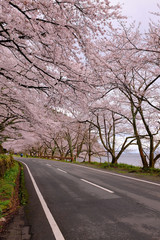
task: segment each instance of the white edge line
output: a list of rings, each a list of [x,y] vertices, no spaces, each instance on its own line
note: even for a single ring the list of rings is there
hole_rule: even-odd
[[[64,173],[68,173],[67,172],[59,168],[56,169]]]
[[[95,169],[90,167],[82,166],[81,166],[77,164],[72,164],[75,166],[89,169],[94,171],[101,172],[107,174],[116,176],[129,179],[136,181],[137,181],[150,184],[158,186],[160,186],[160,184],[158,183],[152,182],[145,180],[140,179],[127,176],[114,173],[113,173],[106,171]]]
[[[28,166],[23,162],[22,162],[26,167],[30,176],[31,179],[34,187],[39,199],[46,216],[51,228],[54,235],[56,239],[57,240],[65,240],[58,226],[49,209],[39,189],[32,175]]]
[[[85,182],[94,186],[101,189],[110,193],[114,193],[114,192],[106,188],[102,187],[98,185],[88,181],[84,179],[81,179],[81,181]]]

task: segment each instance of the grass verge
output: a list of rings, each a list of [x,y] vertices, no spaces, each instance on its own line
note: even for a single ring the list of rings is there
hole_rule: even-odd
[[[27,202],[28,197],[27,192],[25,186],[23,168],[22,164],[16,161],[14,161],[14,163],[12,167],[6,171],[4,175],[0,180],[0,232],[3,230],[7,222],[9,221],[20,205],[25,205]]]
[[[14,164],[10,169],[5,172],[4,177],[0,179],[0,218],[5,216],[7,211],[8,210],[9,210],[12,204],[12,201],[16,184],[16,182],[19,172],[19,165],[16,161]]]
[[[79,163],[82,164],[98,168],[105,169],[118,172],[121,173],[134,173],[138,175],[142,175],[151,176],[160,177],[160,169],[154,168],[147,168],[145,169],[141,167],[125,164],[122,163],[114,164],[106,162],[102,163],[94,162],[82,162],[84,163]]]

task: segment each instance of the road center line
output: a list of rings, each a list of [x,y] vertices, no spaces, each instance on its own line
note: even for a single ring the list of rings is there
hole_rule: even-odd
[[[81,179],[81,181],[85,182],[94,186],[101,189],[110,193],[114,193],[114,192],[106,188],[102,187],[98,185],[88,181],[84,179]]]
[[[51,228],[56,240],[65,240],[58,226],[49,209],[43,197],[43,196],[40,191],[32,175],[28,166],[23,162],[22,162],[26,167],[30,176],[32,182],[39,199],[46,216]]]
[[[64,173],[68,173],[67,172],[59,168],[56,169]]]
[[[52,166],[49,164],[45,164],[50,167]]]

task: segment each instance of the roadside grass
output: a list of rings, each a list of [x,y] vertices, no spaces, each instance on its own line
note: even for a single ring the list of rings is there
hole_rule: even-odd
[[[19,199],[17,203],[17,205],[24,205],[27,203],[28,199],[28,195],[27,191],[25,187],[25,182],[24,178],[23,165],[20,163],[16,161],[14,161],[14,163],[12,167],[6,171],[3,177],[1,178],[0,179],[0,218],[7,216],[8,212],[12,209],[13,201],[17,198]],[[15,197],[15,193],[17,190],[18,197]]]
[[[138,175],[155,176],[160,177],[160,169],[154,168],[146,168],[146,169],[141,167],[130,165],[122,163],[114,164],[107,162],[102,163],[94,162],[84,162],[82,163],[77,163],[79,164],[81,164],[94,167],[97,168],[105,169],[118,172],[121,173],[134,173]],[[74,162],[74,163],[78,164],[76,163],[78,162]]]
[[[12,204],[12,198],[14,194],[14,190],[16,185],[16,181],[19,171],[19,164],[16,162],[14,162],[14,164],[11,168],[6,171],[4,175],[0,180],[0,218],[5,216],[5,212],[7,212],[11,206]]]
[[[0,179],[0,232],[4,230],[6,221],[7,218],[7,223],[12,216],[16,211],[17,209],[21,205],[25,205],[28,201],[28,194],[25,185],[24,174],[23,167],[22,163],[16,162],[18,161],[12,160],[12,165],[9,169],[5,171],[4,175]]]

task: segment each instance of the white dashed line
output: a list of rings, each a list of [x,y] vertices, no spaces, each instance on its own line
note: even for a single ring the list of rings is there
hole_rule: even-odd
[[[56,169],[64,173],[68,173],[67,172],[59,168]]]
[[[46,164],[47,166],[52,167],[50,164]]]
[[[81,181],[85,182],[96,187],[101,189],[110,193],[114,193],[114,192],[108,189],[93,183],[88,181],[84,179],[81,179]]]

